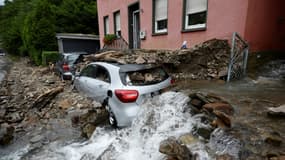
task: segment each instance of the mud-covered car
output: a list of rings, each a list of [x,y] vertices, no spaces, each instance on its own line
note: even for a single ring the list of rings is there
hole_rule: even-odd
[[[88,54],[85,52],[73,52],[69,53],[64,53],[60,55],[59,59],[56,63],[55,68],[56,73],[60,76],[62,80],[72,80],[74,77],[76,70],[76,64],[82,61],[84,57],[82,56]]]
[[[161,66],[142,65],[132,64],[123,64],[125,65],[111,63],[101,62],[95,62],[89,64],[82,70],[80,74],[75,76],[74,84],[75,88],[89,97],[102,103],[106,107],[109,112],[109,121],[112,126],[117,126],[122,127],[131,125],[132,121],[136,116],[144,99],[158,93],[163,89],[169,86],[173,81],[172,79],[165,71]]]

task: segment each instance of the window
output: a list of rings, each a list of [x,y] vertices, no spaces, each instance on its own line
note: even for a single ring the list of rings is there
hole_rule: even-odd
[[[104,18],[104,33],[105,35],[110,34],[109,27],[109,18],[110,17],[106,16]]]
[[[110,83],[110,79],[109,72],[104,68],[100,66],[96,66],[96,74],[94,78],[97,78],[95,79],[100,80],[105,82]]]
[[[153,33],[166,33],[167,31],[167,26],[168,20],[167,22],[167,17],[168,1],[166,0],[153,0]]]
[[[90,65],[88,66],[81,71],[80,76],[83,76],[91,78],[95,78],[96,70],[96,68],[94,66]]]
[[[206,27],[207,8],[207,0],[184,0],[184,25],[183,29],[186,30],[205,29]]]
[[[114,26],[115,32],[114,33],[119,37],[121,37],[121,28],[120,24],[121,26],[120,19],[120,12],[118,11],[119,12],[115,12],[114,15]]]

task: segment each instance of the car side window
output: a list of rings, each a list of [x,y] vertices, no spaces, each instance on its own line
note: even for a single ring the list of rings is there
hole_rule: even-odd
[[[90,65],[88,66],[81,71],[80,76],[91,77],[89,78],[94,78],[96,73],[96,67],[92,65]]]
[[[96,77],[95,78],[99,80],[104,81],[108,83],[112,82],[111,81],[110,78],[110,74],[109,73],[104,67],[98,66],[97,65],[96,76],[95,74]]]

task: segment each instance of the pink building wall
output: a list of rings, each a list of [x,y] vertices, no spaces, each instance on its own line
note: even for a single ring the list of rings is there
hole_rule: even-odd
[[[247,17],[246,26],[245,37],[250,45],[252,51],[265,50],[285,50],[285,13],[284,9],[285,5],[285,0],[270,0],[272,1],[264,0],[249,0],[249,4]]]
[[[202,31],[186,32],[182,32],[182,28],[183,0],[168,0],[168,31],[167,35],[152,36],[152,0],[97,0],[98,5],[99,27],[101,42],[101,46],[103,46],[104,28],[103,17],[107,15],[109,16],[110,33],[114,33],[114,24],[113,13],[120,10],[121,22],[121,30],[122,36],[127,42],[129,41],[128,16],[128,6],[137,2],[139,2],[140,8],[140,20],[141,24],[140,28],[142,31],[146,31],[146,39],[141,41],[141,48],[150,49],[176,49],[180,48],[184,40],[188,42],[186,47],[190,47],[194,45],[213,38],[231,39],[233,32],[237,32],[248,40],[253,50],[264,50],[264,49],[277,47],[282,48],[281,39],[278,45],[272,44],[274,38],[279,33],[284,33],[284,30],[281,25],[276,25],[276,16],[279,14],[284,16],[285,12],[282,12],[281,6],[284,6],[284,0],[274,0],[274,2],[266,0],[236,0],[232,1],[226,0],[208,0],[207,30]],[[266,23],[264,19],[268,20]]]

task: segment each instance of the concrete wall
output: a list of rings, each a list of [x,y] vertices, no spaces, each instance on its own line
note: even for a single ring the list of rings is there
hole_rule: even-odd
[[[249,4],[246,24],[246,28],[245,37],[249,43],[252,51],[273,50],[285,50],[285,10],[284,12],[285,6],[285,0],[249,0]]]
[[[205,31],[199,31],[182,33],[182,26],[183,0],[168,0],[168,35],[152,36],[152,0],[140,0],[140,6],[141,30],[146,31],[146,39],[141,41],[141,48],[145,48],[150,49],[154,48],[161,49],[175,49],[180,48],[184,40],[188,41],[187,46],[189,47],[212,38],[223,38],[230,39],[233,32],[238,32],[241,36],[245,36],[245,30],[248,6],[248,0],[208,0],[208,5],[207,28]],[[122,37],[128,42],[128,6],[133,3],[139,1],[135,0],[98,0],[98,7],[99,23],[101,42],[101,46],[103,46],[102,41],[104,34],[104,28],[103,17],[109,14],[110,28],[111,33],[114,33],[114,27],[113,12],[120,10],[121,16]]]

